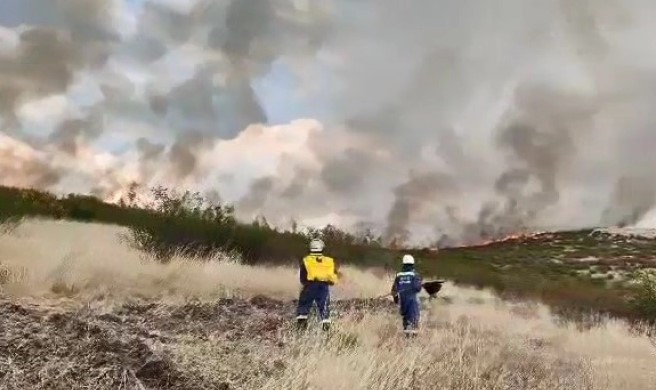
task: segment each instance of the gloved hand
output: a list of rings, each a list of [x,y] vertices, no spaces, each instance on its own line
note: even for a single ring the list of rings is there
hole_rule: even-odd
[[[398,295],[393,295],[393,299],[395,304],[398,304],[399,303],[399,299]]]

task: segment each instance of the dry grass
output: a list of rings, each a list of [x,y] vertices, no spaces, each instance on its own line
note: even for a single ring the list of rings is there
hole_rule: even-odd
[[[344,316],[337,324],[336,334],[331,341],[316,333],[303,338],[288,337],[281,351],[265,343],[244,341],[233,347],[219,335],[208,340],[184,339],[174,350],[174,357],[180,366],[213,383],[229,382],[234,388],[292,389],[396,389],[401,388],[430,389],[434,388],[451,389],[656,389],[656,352],[647,338],[632,334],[622,323],[610,321],[601,327],[581,332],[573,326],[558,326],[551,320],[547,309],[539,305],[526,308],[500,302],[484,292],[473,300],[471,291],[454,288],[453,296],[463,293],[471,296],[447,304],[439,300],[425,307],[422,333],[417,340],[407,340],[399,335],[399,318],[390,313],[380,312]]]
[[[566,357],[546,347],[532,345],[525,340],[508,338],[506,333],[492,332],[478,325],[457,323],[432,329],[417,340],[400,339],[392,318],[373,314],[356,321],[346,318],[337,334],[330,340],[318,335],[292,339],[278,354],[225,354],[222,340],[212,340],[205,342],[191,341],[179,349],[177,355],[181,365],[210,379],[220,372],[221,378],[242,388],[287,389],[474,389],[592,389],[594,378],[587,361],[573,357]],[[232,364],[241,367],[250,367],[253,363],[258,367],[257,374],[239,373],[232,366],[231,377],[223,370]],[[262,347],[247,345],[241,348],[262,351]]]
[[[466,319],[468,323],[481,324],[487,329],[505,333],[508,339],[523,339],[535,344],[547,345],[562,356],[575,356],[586,361],[593,375],[596,388],[605,389],[647,389],[656,388],[656,370],[653,365],[656,360],[656,350],[651,347],[647,338],[630,332],[622,321],[608,320],[603,325],[582,331],[578,329],[575,324],[564,324],[554,321],[548,309],[541,305],[524,303],[510,304],[489,295],[477,303],[457,302],[447,307],[438,306],[431,310],[431,316],[434,321],[452,323],[461,319]],[[459,292],[449,291],[455,295]]]
[[[0,275],[4,275],[3,293],[16,297],[72,297],[84,299],[138,297],[146,298],[177,299],[193,298],[207,300],[238,295],[266,295],[284,299],[296,298],[299,290],[297,270],[286,267],[258,267],[242,265],[229,256],[218,256],[210,262],[177,257],[165,265],[154,262],[149,256],[130,248],[122,238],[127,230],[113,226],[55,221],[26,221],[10,234],[0,236]],[[368,273],[352,267],[343,267],[344,282],[335,289],[335,298],[355,298],[387,293],[389,286],[381,286],[380,279]]]
[[[217,317],[214,301],[223,297],[264,295],[284,301],[295,298],[298,290],[296,269],[248,267],[225,258],[207,264],[180,258],[168,265],[158,265],[118,240],[116,227],[60,222],[30,221],[0,239],[0,289],[15,302],[28,300],[42,307],[58,304],[63,296],[67,302],[95,302],[97,307],[138,297],[167,307],[151,309],[143,308],[136,311],[135,329],[152,319],[151,329],[166,334],[170,340],[164,347],[177,371],[184,373],[186,388],[299,389],[605,389],[629,390],[656,389],[656,349],[646,337],[633,334],[619,321],[607,321],[604,326],[583,331],[553,321],[548,309],[538,304],[502,302],[490,292],[459,288],[448,283],[439,295],[443,298],[424,303],[422,334],[416,340],[407,340],[399,334],[400,321],[397,315],[381,306],[362,311],[336,312],[340,316],[330,339],[320,333],[299,337],[292,332],[286,319],[293,319],[293,305],[287,303],[273,309],[252,309],[252,314],[241,314],[232,308]],[[343,282],[335,291],[335,299],[373,297],[388,291],[390,279],[348,267]],[[203,320],[196,325],[188,314],[180,323],[170,322],[191,298],[198,301],[190,308]],[[239,337],[230,329],[263,329],[260,323],[274,318],[276,326]],[[141,385],[132,370],[123,372],[135,383],[133,389]],[[57,364],[55,360],[48,363],[53,371]],[[118,318],[123,315],[120,310],[111,313]]]

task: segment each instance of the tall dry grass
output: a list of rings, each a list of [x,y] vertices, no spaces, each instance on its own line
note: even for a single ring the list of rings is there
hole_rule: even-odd
[[[547,308],[539,304],[503,302],[488,291],[468,289],[446,284],[438,299],[424,305],[421,336],[414,341],[399,337],[400,322],[398,316],[371,311],[362,318],[348,315],[337,322],[334,339],[326,340],[323,334],[284,338],[282,349],[256,342],[239,344],[237,349],[226,349],[226,342],[220,335],[207,340],[179,339],[172,350],[177,364],[201,378],[219,383],[233,377],[235,388],[290,389],[572,389],[656,389],[656,350],[647,338],[634,334],[621,321],[608,321],[602,326],[586,330],[556,322]],[[66,222],[28,221],[0,238],[0,286],[2,293],[16,299],[66,298],[72,301],[139,297],[167,300],[194,298],[210,300],[225,296],[262,294],[281,299],[294,299],[298,292],[297,271],[293,268],[247,267],[227,257],[202,262],[179,258],[166,265],[155,263],[145,255],[129,248],[120,238],[121,228]],[[346,267],[342,283],[334,289],[334,298],[373,297],[388,292],[390,277]]]
[[[0,266],[3,282],[0,287],[4,294],[15,297],[73,297],[79,299],[95,299],[99,297],[119,299],[126,297],[173,299],[195,298],[208,300],[237,295],[253,295],[262,294],[282,299],[296,298],[299,291],[297,270],[292,267],[267,267],[242,265],[234,256],[218,255],[210,261],[177,257],[165,265],[155,262],[150,255],[142,253],[130,247],[125,238],[127,230],[116,226],[47,220],[27,220],[8,234],[0,235]],[[389,287],[381,285],[378,277],[353,267],[343,267],[343,282],[333,290],[336,298],[354,298],[372,296],[386,293]]]
[[[424,306],[423,330],[418,338],[408,340],[401,336],[399,318],[385,313],[369,312],[364,317],[347,315],[335,324],[336,332],[332,339],[316,332],[300,338],[290,336],[282,351],[256,342],[241,344],[234,354],[226,353],[225,342],[220,336],[206,340],[182,340],[174,351],[178,363],[187,370],[209,381],[222,382],[231,377],[233,387],[247,389],[444,389],[578,389],[643,390],[656,388],[656,352],[646,337],[633,334],[622,322],[610,321],[601,327],[580,331],[573,325],[557,325],[544,306],[503,303],[487,292],[479,292],[447,286],[450,304],[440,299]]]
[[[202,341],[188,340],[178,347],[177,356],[181,365],[203,377],[225,380],[226,376],[235,378],[239,388],[360,389],[436,388],[455,389],[653,389],[656,377],[654,366],[655,355],[646,339],[632,335],[623,327],[616,324],[591,331],[578,331],[572,327],[558,328],[542,317],[524,323],[525,319],[511,316],[513,311],[499,308],[491,323],[466,315],[457,315],[464,307],[431,307],[421,335],[417,340],[407,340],[399,336],[399,318],[384,314],[371,313],[362,318],[347,316],[337,324],[338,330],[334,340],[327,342],[321,334],[300,338],[290,338],[282,352],[255,343],[242,345],[243,350],[236,354],[244,364],[235,362],[233,354],[225,354],[224,342],[221,338]],[[282,363],[285,368],[273,376],[253,374],[250,370],[239,371],[254,365],[261,367],[258,372],[267,372],[267,368]],[[473,312],[483,305],[483,312],[490,312],[485,304],[476,303],[469,307]]]
[[[245,389],[387,389],[585,389],[606,388],[595,377],[589,362],[579,357],[565,355],[553,347],[532,344],[507,332],[489,330],[483,325],[463,322],[445,323],[426,332],[419,339],[409,340],[399,337],[396,318],[373,313],[362,318],[347,317],[339,325],[338,331],[330,339],[316,333],[302,338],[290,338],[282,352],[254,344],[244,345],[237,355],[241,357],[240,361],[234,361],[234,354],[224,354],[221,339],[205,341],[189,340],[181,344],[177,352],[177,361],[184,367],[211,383],[219,376],[221,381],[228,377],[232,386]],[[243,368],[258,366],[259,370],[252,372]],[[256,351],[244,354],[243,350]],[[273,376],[268,372],[273,367]]]

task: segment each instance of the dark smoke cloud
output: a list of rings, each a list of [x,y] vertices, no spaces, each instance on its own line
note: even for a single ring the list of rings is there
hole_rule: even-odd
[[[363,183],[366,178],[366,172],[371,171],[375,162],[365,151],[354,149],[348,149],[341,155],[333,158],[325,162],[320,175],[323,182],[330,191],[337,193],[354,193]]]
[[[305,47],[296,49],[293,43],[299,40],[316,40],[315,25],[304,25],[300,20],[284,17],[291,3],[286,1],[249,0],[217,1],[200,1],[185,15],[171,11],[164,12],[157,6],[146,12],[148,25],[171,43],[187,42],[192,36],[200,36],[200,43],[207,50],[207,54],[219,53],[222,59],[214,58],[205,62],[198,67],[193,78],[167,93],[153,94],[149,106],[160,115],[174,112],[185,118],[192,118],[205,132],[217,134],[224,138],[234,137],[251,123],[268,123],[267,115],[253,88],[253,81],[269,72],[272,63],[291,50],[306,51]],[[225,104],[214,103],[220,98]],[[216,122],[224,124],[217,128]],[[152,59],[160,58],[153,54]]]
[[[208,42],[212,48],[220,49],[230,57],[238,62],[247,60],[251,55],[252,44],[258,39],[265,37],[271,32],[271,25],[275,16],[273,6],[270,1],[262,0],[248,0],[242,1],[234,0],[228,5],[225,20],[225,25],[214,26],[209,34]],[[264,61],[271,61],[265,58]]]
[[[143,182],[155,172],[156,172],[159,160],[166,148],[164,145],[153,143],[144,138],[139,138],[136,143],[139,154],[139,181]]]
[[[89,118],[77,119],[67,119],[60,123],[50,135],[48,141],[56,146],[66,153],[75,156],[78,152],[79,144],[88,142],[100,136],[103,130],[103,125],[99,117],[90,116]]]
[[[0,113],[6,120],[13,121],[17,120],[15,112],[17,106],[27,100],[62,92],[66,89],[73,79],[76,66],[76,49],[73,42],[57,31],[40,28],[35,28],[21,33],[19,37],[19,45],[14,56],[0,57]]]
[[[125,45],[125,49],[130,55],[133,58],[144,63],[151,63],[164,57],[167,53],[169,49],[169,41],[179,45],[188,42],[191,38],[194,28],[194,16],[192,12],[186,13],[180,12],[152,2],[146,2],[142,11],[142,15],[135,37]]]
[[[174,135],[169,155],[174,180],[192,177],[197,166],[196,155],[202,151],[197,136],[186,134],[189,127],[206,137],[233,138],[249,124],[267,122],[265,111],[261,106],[251,84],[255,78],[266,74],[272,62],[291,49],[286,42],[308,39],[317,42],[316,25],[308,25],[294,13],[291,3],[284,1],[197,1],[187,10],[172,9],[155,1],[146,1],[134,34],[130,35],[114,17],[121,2],[113,0],[27,0],[22,2],[8,1],[0,5],[0,26],[17,29],[19,40],[16,49],[0,58],[0,114],[5,130],[39,148],[49,143],[65,153],[76,154],[81,143],[88,144],[102,137],[102,126],[92,126],[90,119],[70,118],[53,127],[53,132],[42,140],[23,134],[16,110],[23,104],[45,97],[69,92],[77,77],[85,72],[97,81],[101,99],[89,110],[118,118],[161,126],[163,134]],[[114,66],[149,67],[183,45],[196,46],[198,55],[194,76],[178,83],[154,81],[142,91],[131,75],[125,75]],[[150,158],[141,158],[140,162],[151,166],[138,168],[142,175],[153,170]],[[135,142],[133,147],[138,150],[145,144]],[[305,53],[307,46],[298,49]]]
[[[396,240],[398,242],[405,242],[409,237],[411,233],[408,226],[414,216],[425,211],[433,204],[438,204],[444,201],[441,197],[451,195],[456,189],[456,183],[453,178],[445,174],[433,173],[413,174],[408,181],[395,188],[394,192],[395,196],[395,200],[387,217],[388,221],[385,237],[388,241]]]
[[[211,146],[211,143],[208,144],[209,139],[197,133],[185,133],[180,136],[172,146],[169,152],[169,160],[173,168],[174,175],[177,180],[181,180],[186,178],[193,174],[196,171],[198,162],[197,157],[204,149]]]
[[[27,179],[29,186],[40,187],[48,187],[57,184],[61,179],[61,172],[49,166],[47,162],[31,161],[24,162],[15,174]]]
[[[265,203],[274,186],[274,177],[264,177],[256,180],[251,184],[248,195],[241,199],[237,205],[241,213],[252,214],[257,213]],[[252,218],[255,215],[251,215]]]
[[[76,73],[84,69],[97,68],[105,63],[111,51],[110,45],[118,40],[111,27],[106,22],[108,9],[111,2],[107,0],[27,0],[19,2],[9,1],[0,7],[0,25],[27,25],[19,35],[18,46],[13,54],[0,55],[0,116],[5,120],[5,127],[18,127],[16,111],[17,107],[25,102],[54,94],[64,93],[72,83]]]

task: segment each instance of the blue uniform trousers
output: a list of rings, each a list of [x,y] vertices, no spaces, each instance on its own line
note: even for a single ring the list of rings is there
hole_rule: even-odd
[[[405,332],[414,331],[418,329],[420,317],[420,311],[419,302],[416,294],[401,294],[400,299],[400,313],[402,317],[403,328]]]
[[[330,323],[330,292],[328,283],[316,282],[309,282],[303,286],[299,298],[297,310],[297,319],[302,320],[307,319],[313,303],[316,303],[319,317],[322,323]]]

